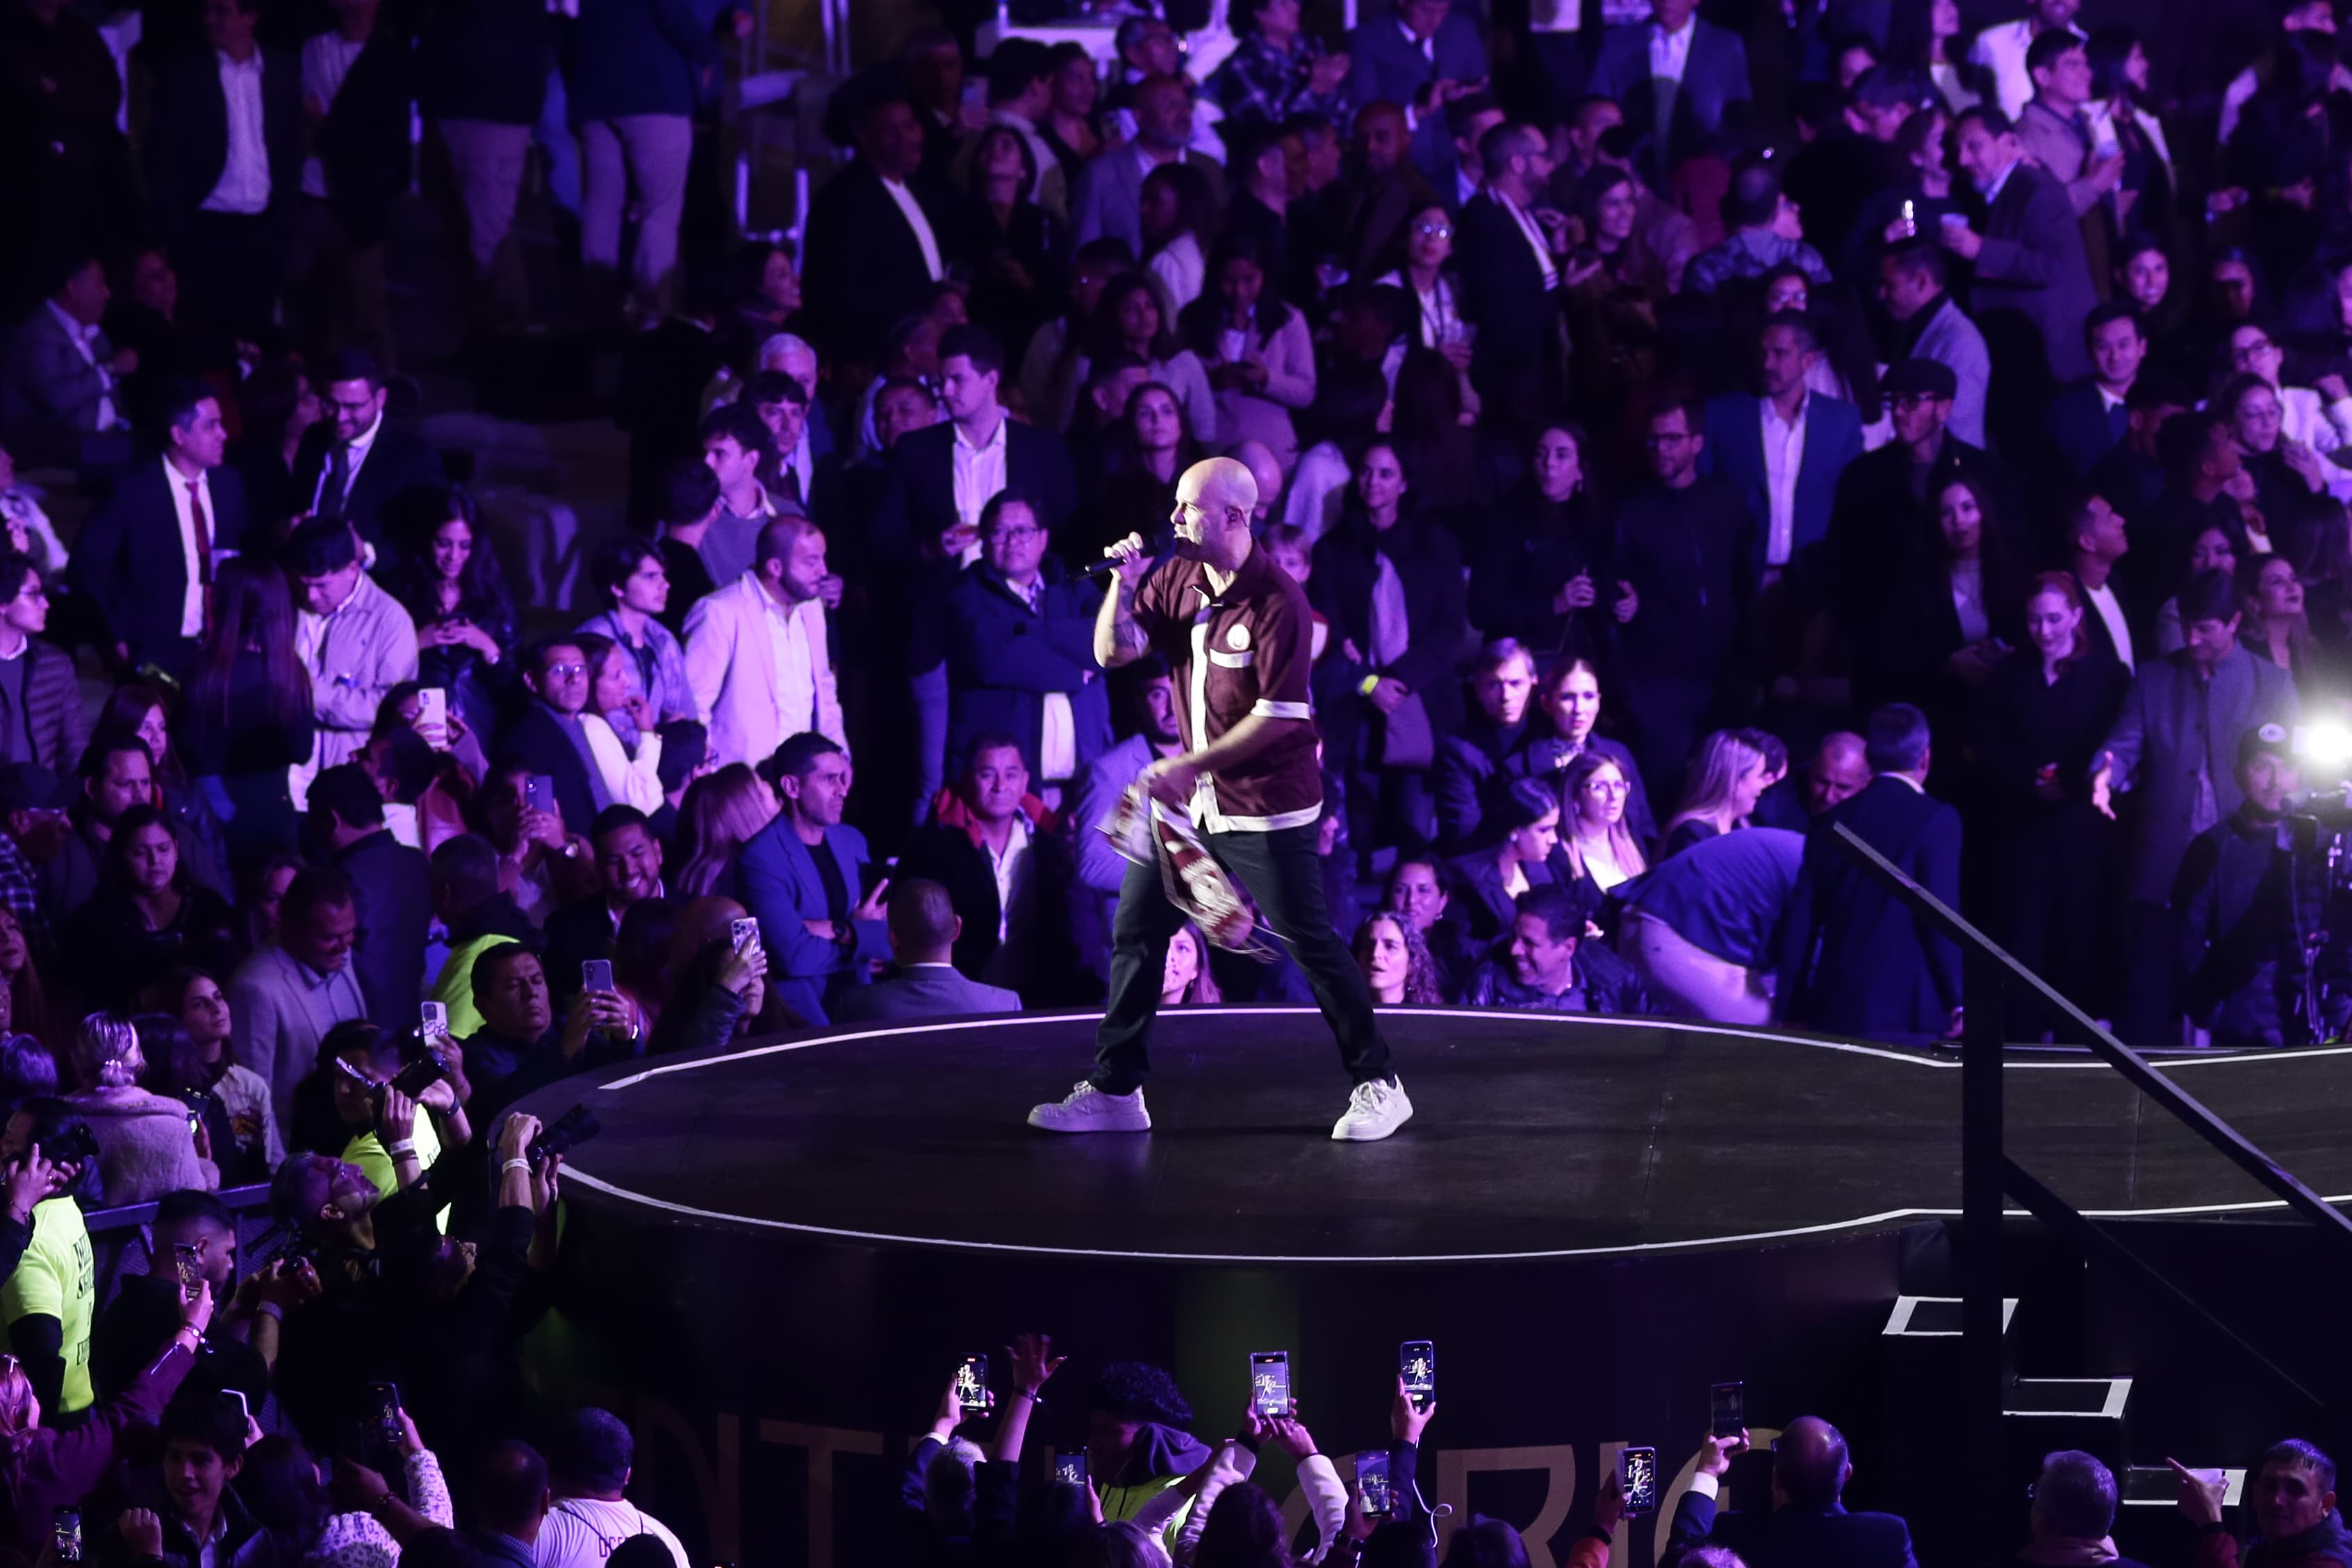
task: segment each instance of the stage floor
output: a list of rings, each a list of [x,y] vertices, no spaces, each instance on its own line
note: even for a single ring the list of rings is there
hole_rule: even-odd
[[[1417,1115],[1395,1138],[1368,1146],[1328,1140],[1347,1090],[1329,1037],[1311,1009],[1171,1009],[1155,1029],[1150,1134],[1056,1137],[1024,1125],[1029,1106],[1064,1094],[1091,1062],[1092,1016],[1033,1015],[845,1030],[593,1075],[532,1097],[542,1116],[584,1098],[604,1126],[566,1166],[567,1192],[673,1218],[845,1241],[1169,1260],[1393,1263],[1654,1252],[1883,1228],[1958,1210],[1959,1070],[1953,1056],[1706,1025],[1431,1009],[1385,1011],[1381,1019]],[[2006,1069],[2011,1154],[2081,1209],[2111,1215],[2263,1211],[2265,1194],[2102,1063],[2037,1056]],[[2324,1195],[2352,1194],[2352,1145],[2340,1133],[2352,1093],[2352,1048],[2168,1060],[2162,1070]]]

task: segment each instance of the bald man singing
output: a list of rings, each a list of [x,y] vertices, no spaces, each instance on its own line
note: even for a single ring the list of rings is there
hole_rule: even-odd
[[[1154,569],[1142,538],[1132,535],[1105,553],[1118,564],[1095,625],[1095,657],[1109,669],[1160,653],[1173,674],[1182,753],[1153,762],[1139,780],[1159,810],[1186,812],[1213,858],[1254,899],[1269,936],[1283,944],[1308,978],[1353,1085],[1347,1108],[1331,1133],[1336,1141],[1386,1139],[1412,1114],[1376,1024],[1370,993],[1326,910],[1316,840],[1322,799],[1315,733],[1308,705],[1311,619],[1304,591],[1255,545],[1250,525],[1258,495],[1248,467],[1225,457],[1192,465],[1178,481],[1173,554]],[[1151,1125],[1142,1092],[1169,942],[1185,916],[1166,899],[1157,866],[1129,864],[1117,906],[1108,1010],[1098,1030],[1096,1069],[1065,1100],[1034,1108],[1030,1124],[1053,1133],[1147,1132]]]

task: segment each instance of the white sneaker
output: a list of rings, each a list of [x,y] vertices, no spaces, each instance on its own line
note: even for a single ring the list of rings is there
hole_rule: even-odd
[[[1358,1084],[1351,1093],[1348,1110],[1334,1126],[1331,1136],[1336,1141],[1378,1142],[1394,1134],[1412,1114],[1412,1107],[1400,1082],[1377,1079]]]
[[[1067,1134],[1150,1131],[1151,1123],[1140,1089],[1126,1094],[1112,1094],[1100,1091],[1089,1082],[1081,1080],[1064,1101],[1034,1106],[1027,1118],[1030,1125],[1046,1131]]]

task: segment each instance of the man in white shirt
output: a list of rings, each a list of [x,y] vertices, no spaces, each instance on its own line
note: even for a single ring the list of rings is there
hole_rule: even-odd
[[[762,762],[790,736],[814,730],[846,749],[847,742],[829,650],[822,590],[828,573],[824,534],[804,517],[783,516],[761,529],[753,568],[696,603],[686,622],[686,665],[699,720],[707,728],[712,763]]]
[[[290,57],[257,46],[258,0],[205,0],[204,17],[210,49],[173,62],[157,73],[150,130],[143,141],[152,207],[181,279],[181,316],[248,338],[259,338],[272,324],[286,267],[292,204],[299,183],[300,119],[299,67]]]
[[[533,1547],[538,1568],[602,1568],[620,1542],[639,1535],[653,1535],[667,1548],[677,1568],[691,1568],[683,1545],[668,1528],[625,1500],[625,1490],[633,1468],[634,1440],[626,1426],[610,1412],[588,1406],[565,1420],[549,1446],[547,1457],[554,1500],[540,1527]]]
[[[1984,29],[1969,52],[1969,61],[1989,72],[1993,80],[1998,106],[2013,121],[2035,94],[2035,86],[2025,57],[2036,37],[2061,28],[2079,38],[2088,37],[2072,25],[2082,0],[2027,0],[2025,17]]]
[[[116,378],[136,371],[139,358],[133,350],[112,348],[100,327],[111,296],[103,268],[95,258],[83,256],[56,273],[54,292],[16,329],[8,347],[9,439],[16,456],[29,465],[79,464],[84,438],[118,433],[123,424]]]
[[[2126,519],[2102,497],[2088,493],[2071,514],[2071,569],[2083,591],[2085,612],[2081,632],[2092,647],[2105,646],[2129,670],[2136,668],[2137,651],[2132,632],[2130,610],[2118,596],[2114,574],[2115,566],[2129,550]]]

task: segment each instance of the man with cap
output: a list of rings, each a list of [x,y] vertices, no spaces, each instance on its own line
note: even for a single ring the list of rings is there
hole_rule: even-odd
[[[2184,1006],[2190,1019],[2215,1047],[2277,1047],[2334,1037],[2352,991],[2331,1010],[2322,1005],[2319,983],[2327,962],[2315,967],[2305,937],[2325,928],[2328,871],[2316,855],[2298,855],[2284,814],[2301,779],[2284,726],[2266,722],[2240,737],[2235,779],[2243,797],[2237,810],[2191,841],[2171,892]],[[2325,952],[2340,970],[2345,946],[2335,942]]]
[[[1959,464],[1987,476],[1996,494],[1995,514],[2004,521],[2022,517],[2021,498],[2007,466],[1952,430],[1958,382],[1949,365],[1916,357],[1895,363],[1882,381],[1882,391],[1895,438],[1849,463],[1841,475],[1824,542],[1825,585],[1832,615],[1846,643],[1856,706],[1873,708],[1904,696],[1895,649],[1909,603],[1901,588],[1932,541],[1936,524],[1926,498],[1929,476],[1940,465]],[[2022,539],[2010,539],[2013,559],[2028,554]]]
[[[1353,1086],[1348,1106],[1330,1134],[1337,1141],[1376,1141],[1391,1135],[1412,1113],[1375,1019],[1370,989],[1327,913],[1318,840],[1324,801],[1309,697],[1311,616],[1304,591],[1255,543],[1250,526],[1257,494],[1248,468],[1228,458],[1212,458],[1187,468],[1178,482],[1171,552],[1155,567],[1142,538],[1132,534],[1106,552],[1117,564],[1096,623],[1094,656],[1108,670],[1159,653],[1169,661],[1176,692],[1191,694],[1177,712],[1183,751],[1149,763],[1137,781],[1152,817],[1153,861],[1130,864],[1119,894],[1107,1011],[1097,1032],[1095,1070],[1062,1101],[1034,1107],[1031,1125],[1063,1134],[1148,1131],[1151,1124],[1141,1091],[1170,941],[1185,919],[1163,888],[1161,837],[1188,821],[1207,860],[1255,901],[1264,938],[1278,943],[1307,976]]]

